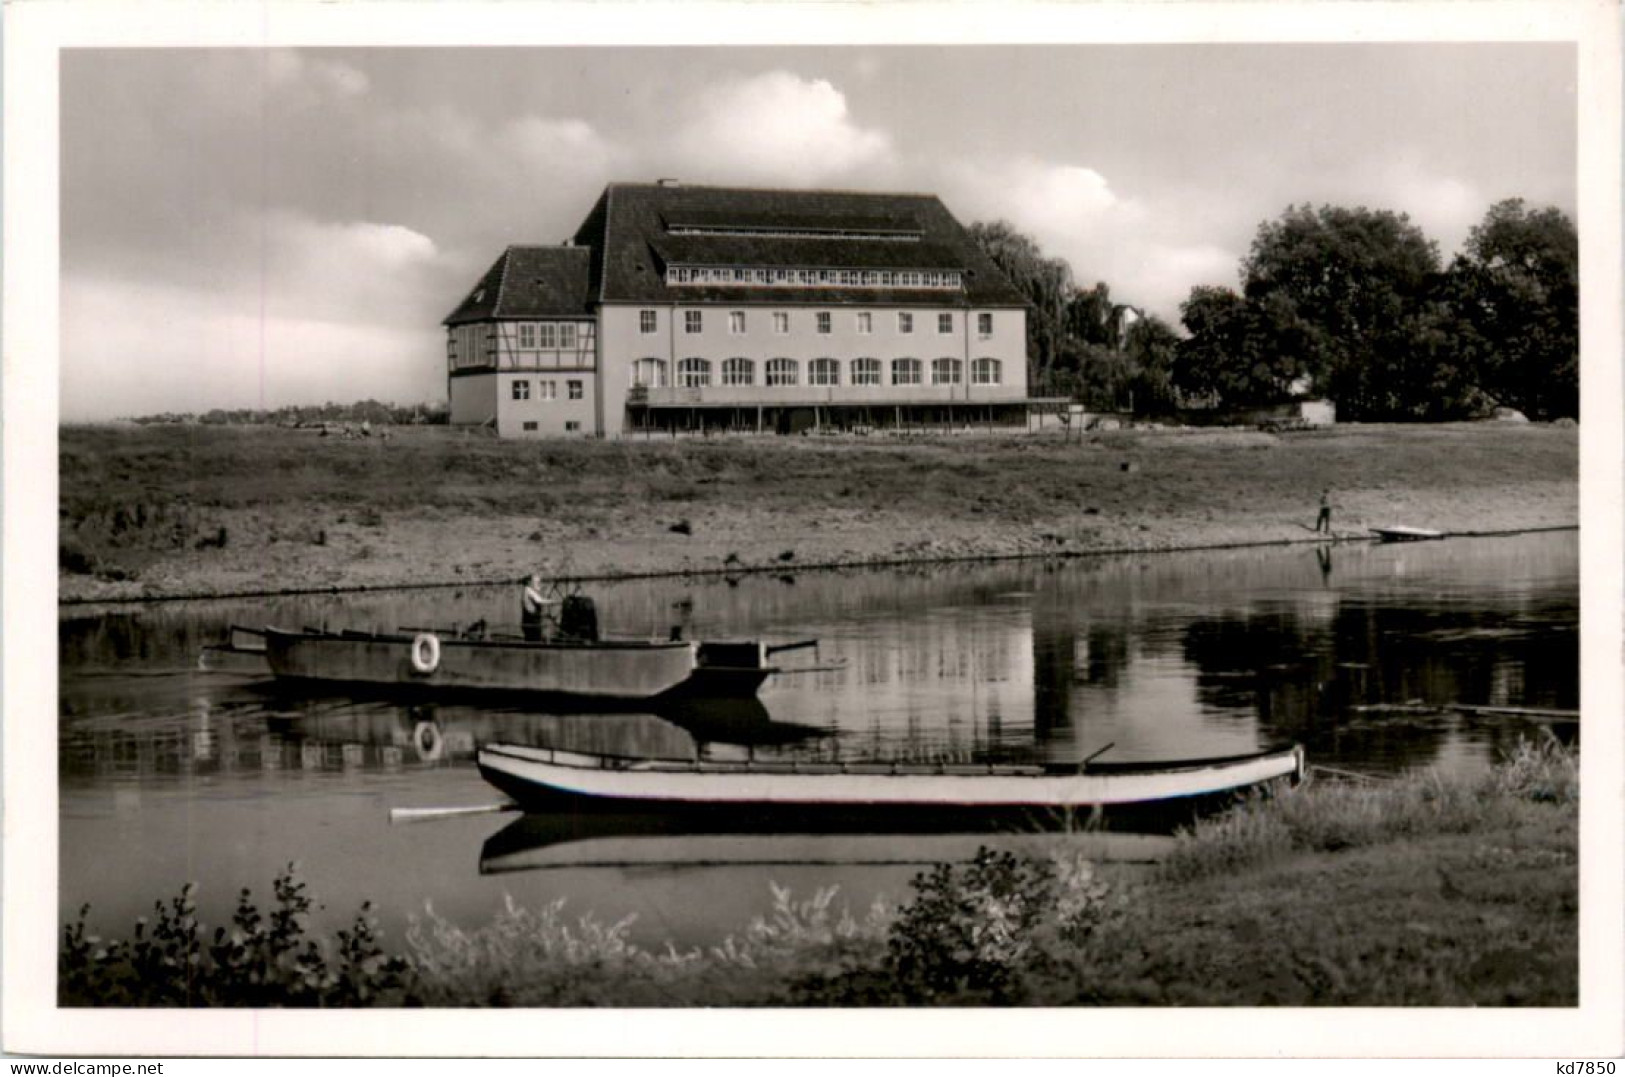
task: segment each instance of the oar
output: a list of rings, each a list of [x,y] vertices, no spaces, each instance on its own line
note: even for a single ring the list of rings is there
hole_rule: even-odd
[[[789,643],[767,646],[765,650],[765,655],[772,655],[800,649],[817,647],[819,641],[814,638]]]
[[[1108,743],[1087,757],[1079,764],[1080,768],[1085,766],[1115,746],[1115,742],[1108,742]]]
[[[511,800],[497,803],[456,807],[428,808],[393,808],[390,812],[390,823],[399,823],[427,821],[466,816],[499,813],[519,810],[519,805]]]

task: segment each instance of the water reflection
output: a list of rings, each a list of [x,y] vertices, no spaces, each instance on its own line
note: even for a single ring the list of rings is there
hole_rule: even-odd
[[[1166,854],[1173,841],[1171,835],[1054,828],[956,833],[907,832],[879,833],[858,831],[785,834],[744,827],[699,827],[690,820],[651,816],[567,816],[531,814],[520,816],[482,842],[479,866],[481,875],[591,867],[695,866],[725,864],[923,864],[971,859],[981,847],[1038,853],[1069,852],[1112,863],[1149,863]]]
[[[1577,540],[1572,533],[1394,547],[1295,548],[862,573],[799,573],[792,588],[773,578],[638,581],[592,588],[607,635],[663,639],[678,618],[690,637],[819,641],[817,650],[780,656],[795,671],[767,682],[759,701],[625,714],[554,713],[514,706],[436,705],[280,692],[262,674],[199,671],[198,649],[223,638],[229,624],[382,628],[428,623],[502,622],[513,606],[507,587],[65,610],[60,617],[59,752],[62,899],[136,913],[189,877],[229,896],[299,858],[334,910],[346,899],[398,894],[397,916],[431,896],[439,909],[480,913],[498,896],[475,885],[483,842],[503,825],[486,818],[396,834],[385,823],[390,806],[479,803],[493,798],[472,765],[477,745],[494,739],[597,753],[673,758],[1039,762],[1079,761],[1110,744],[1105,760],[1236,754],[1283,741],[1304,741],[1312,762],[1373,773],[1423,764],[1475,767],[1536,729],[1513,719],[1403,706],[1412,702],[1576,709],[1579,695]]]
[[[863,574],[805,575],[793,591],[770,579],[641,582],[602,587],[598,604],[609,633],[651,637],[675,617],[696,637],[820,639],[817,655],[780,658],[811,670],[779,676],[743,707],[692,706],[654,716],[552,715],[509,709],[440,708],[442,745],[434,760],[422,758],[420,718],[401,705],[342,697],[298,700],[264,690],[263,679],[194,670],[198,648],[223,636],[230,622],[369,626],[498,618],[511,596],[503,589],[169,606],[98,614],[69,611],[60,622],[64,772],[106,766],[218,772],[295,764],[285,749],[344,727],[355,730],[363,767],[466,760],[481,739],[502,738],[631,754],[683,754],[729,745],[821,757],[1067,762],[1113,744],[1114,759],[1227,753],[1303,739],[1314,756],[1390,769],[1434,761],[1452,738],[1480,736],[1449,717],[1377,723],[1371,704],[1420,702],[1575,708],[1578,701],[1578,628],[1574,536],[1432,544],[1427,548],[1355,547],[1319,548]]]

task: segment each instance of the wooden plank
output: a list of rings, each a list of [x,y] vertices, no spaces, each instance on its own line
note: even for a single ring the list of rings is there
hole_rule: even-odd
[[[1579,722],[1580,712],[1576,710],[1459,704],[1450,704],[1446,709],[1472,714],[1529,718],[1538,720]]]

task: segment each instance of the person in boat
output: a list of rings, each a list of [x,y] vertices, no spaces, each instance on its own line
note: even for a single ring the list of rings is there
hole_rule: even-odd
[[[1329,497],[1330,493],[1329,488],[1325,488],[1320,496],[1319,511],[1315,528],[1316,533],[1324,532],[1329,534],[1331,530],[1331,507]]]
[[[523,587],[522,596],[521,622],[524,637],[527,642],[542,642],[544,638],[545,608],[552,603],[543,595],[540,574],[532,573],[527,579]]]

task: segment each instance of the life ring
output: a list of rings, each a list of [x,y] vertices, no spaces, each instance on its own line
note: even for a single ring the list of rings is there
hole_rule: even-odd
[[[443,754],[443,741],[440,728],[435,722],[421,721],[416,726],[413,732],[413,743],[421,762],[437,762]]]
[[[411,649],[411,660],[414,670],[420,674],[432,674],[437,668],[440,660],[441,650],[439,638],[432,633],[424,632],[415,636]]]

